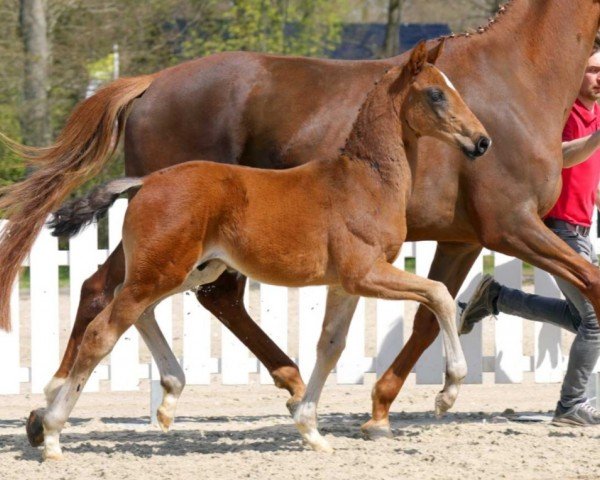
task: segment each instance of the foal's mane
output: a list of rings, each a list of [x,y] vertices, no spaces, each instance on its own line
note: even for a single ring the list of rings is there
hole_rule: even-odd
[[[383,75],[377,80],[376,80],[359,108],[348,137],[346,138],[344,146],[340,150],[340,154],[347,154],[349,143],[354,140],[354,134],[356,134],[358,130],[362,130],[362,126],[361,123],[365,114],[365,110],[373,108],[372,105],[374,98],[381,93],[382,89],[387,89],[389,93],[390,88],[395,82],[400,83],[406,74],[406,65],[402,65],[400,66],[392,67],[385,70]]]
[[[401,115],[398,110],[399,106],[396,97],[401,96],[409,84],[410,77],[412,73],[406,65],[388,68],[374,84],[359,109],[344,145],[340,150],[340,156],[352,161],[364,162],[384,180],[389,177],[389,166],[396,164],[400,156],[404,156]]]

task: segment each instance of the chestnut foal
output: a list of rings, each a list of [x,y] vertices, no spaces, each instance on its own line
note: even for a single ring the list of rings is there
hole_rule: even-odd
[[[139,190],[128,206],[123,229],[123,243],[126,261],[126,278],[111,303],[88,325],[73,367],[46,412],[37,411],[43,425],[44,458],[61,458],[59,435],[93,368],[109,353],[125,329],[152,316],[154,307],[165,297],[215,281],[225,270],[232,269],[266,283],[291,286],[328,285],[327,310],[318,344],[317,361],[303,398],[294,413],[294,420],[304,440],[316,450],[332,450],[317,429],[317,403],[324,383],[343,350],[351,316],[359,296],[420,301],[437,316],[444,338],[447,357],[445,386],[434,402],[438,415],[452,406],[467,368],[456,331],[454,301],[444,285],[392,267],[406,235],[406,205],[411,189],[411,169],[416,158],[417,139],[421,136],[437,137],[472,157],[483,155],[490,143],[485,130],[444,75],[432,65],[440,50],[429,56],[423,42],[415,48],[406,66],[391,68],[369,94],[360,111],[341,155],[334,161],[317,160],[296,168],[282,171],[261,170],[202,161],[184,163],[141,178],[118,179],[92,192],[86,199],[73,201],[57,212],[53,221],[56,232],[73,234],[107,208],[122,192]],[[166,395],[159,410],[160,421],[168,426],[174,414],[175,399]]]

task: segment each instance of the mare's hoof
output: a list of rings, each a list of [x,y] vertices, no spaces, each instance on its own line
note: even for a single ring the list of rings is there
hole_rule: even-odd
[[[292,397],[287,400],[286,405],[286,406],[292,417],[293,418],[301,402],[301,398]]]
[[[44,442],[43,419],[46,411],[47,410],[43,408],[31,411],[28,419],[26,425],[26,431],[29,443],[32,447],[37,447],[43,444]]]
[[[388,420],[375,421],[371,419],[361,426],[361,430],[367,439],[375,441],[383,439],[388,439],[393,437],[390,426]]]

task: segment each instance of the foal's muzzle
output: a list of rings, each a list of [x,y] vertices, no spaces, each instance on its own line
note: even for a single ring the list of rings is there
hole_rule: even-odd
[[[468,142],[461,142],[462,144],[461,149],[465,155],[472,159],[479,157],[485,154],[491,145],[492,142],[490,138],[484,135],[480,135],[474,143],[469,137],[464,137]]]
[[[473,157],[478,157],[484,155],[492,144],[491,138],[481,135],[475,144],[475,149],[473,153]]]

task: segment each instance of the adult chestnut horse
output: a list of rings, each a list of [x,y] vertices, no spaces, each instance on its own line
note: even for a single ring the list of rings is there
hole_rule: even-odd
[[[539,219],[552,206],[560,190],[561,133],[567,113],[574,101],[600,20],[600,0],[512,0],[492,23],[474,35],[451,38],[439,63],[494,139],[493,160],[465,165],[454,151],[436,142],[424,139],[413,177],[413,190],[407,212],[408,240],[436,240],[440,242],[428,277],[444,282],[454,296],[483,246],[520,258],[572,282],[600,308],[600,274],[563,244]],[[29,179],[7,191],[0,204],[11,216],[10,235],[2,235],[0,254],[16,244],[31,243],[46,217],[76,185],[102,167],[110,148],[114,119],[123,129],[124,111],[132,106],[125,128],[126,174],[140,177],[159,168],[196,158],[261,167],[286,168],[317,158],[336,158],[367,90],[386,68],[406,62],[405,56],[378,61],[335,61],[241,53],[213,55],[174,67],[150,76],[119,80],[79,105],[53,148],[32,153],[41,167]],[[242,305],[243,279],[225,272],[212,286],[198,290],[198,299],[245,343],[273,375],[276,384],[289,390],[295,402],[305,390],[295,364],[252,322]],[[433,342],[439,331],[433,316],[423,307],[417,313],[414,330],[404,349],[373,389],[373,418],[364,427],[371,434],[389,434],[388,409],[419,356]],[[95,275],[85,282],[75,325],[62,363],[48,387],[50,393],[63,382],[72,365],[85,327],[111,299],[114,288],[123,281],[123,251],[119,247]],[[0,326],[8,328],[8,291],[21,259],[2,259],[0,275]],[[157,328],[151,332],[155,342],[163,341]]]
[[[406,236],[406,207],[411,191],[411,167],[417,160],[417,139],[424,136],[437,137],[473,158],[482,155],[491,144],[486,132],[445,76],[429,62],[424,41],[415,48],[406,66],[392,68],[371,91],[358,115],[342,153],[336,160],[322,159],[285,171],[265,170],[200,161],[182,163],[142,178],[117,179],[58,211],[53,222],[59,232],[75,233],[99,212],[103,213],[124,191],[137,190],[127,210],[122,231],[126,268],[125,281],[106,308],[88,325],[72,370],[43,417],[44,458],[61,458],[59,435],[91,372],[129,326],[153,317],[155,305],[170,294],[214,282],[228,267],[267,283],[291,286],[328,285],[327,312],[318,344],[317,361],[305,394],[293,417],[304,440],[316,450],[331,451],[330,445],[317,431],[317,404],[326,379],[343,350],[351,318],[344,312],[355,309],[359,295],[391,299],[412,299],[423,303],[436,315],[443,332],[447,355],[446,384],[436,399],[436,411],[440,414],[453,405],[467,368],[456,330],[454,301],[444,285],[397,269],[392,265]],[[159,411],[170,424],[174,405],[167,401]],[[430,60],[434,62],[440,50],[436,47]]]

